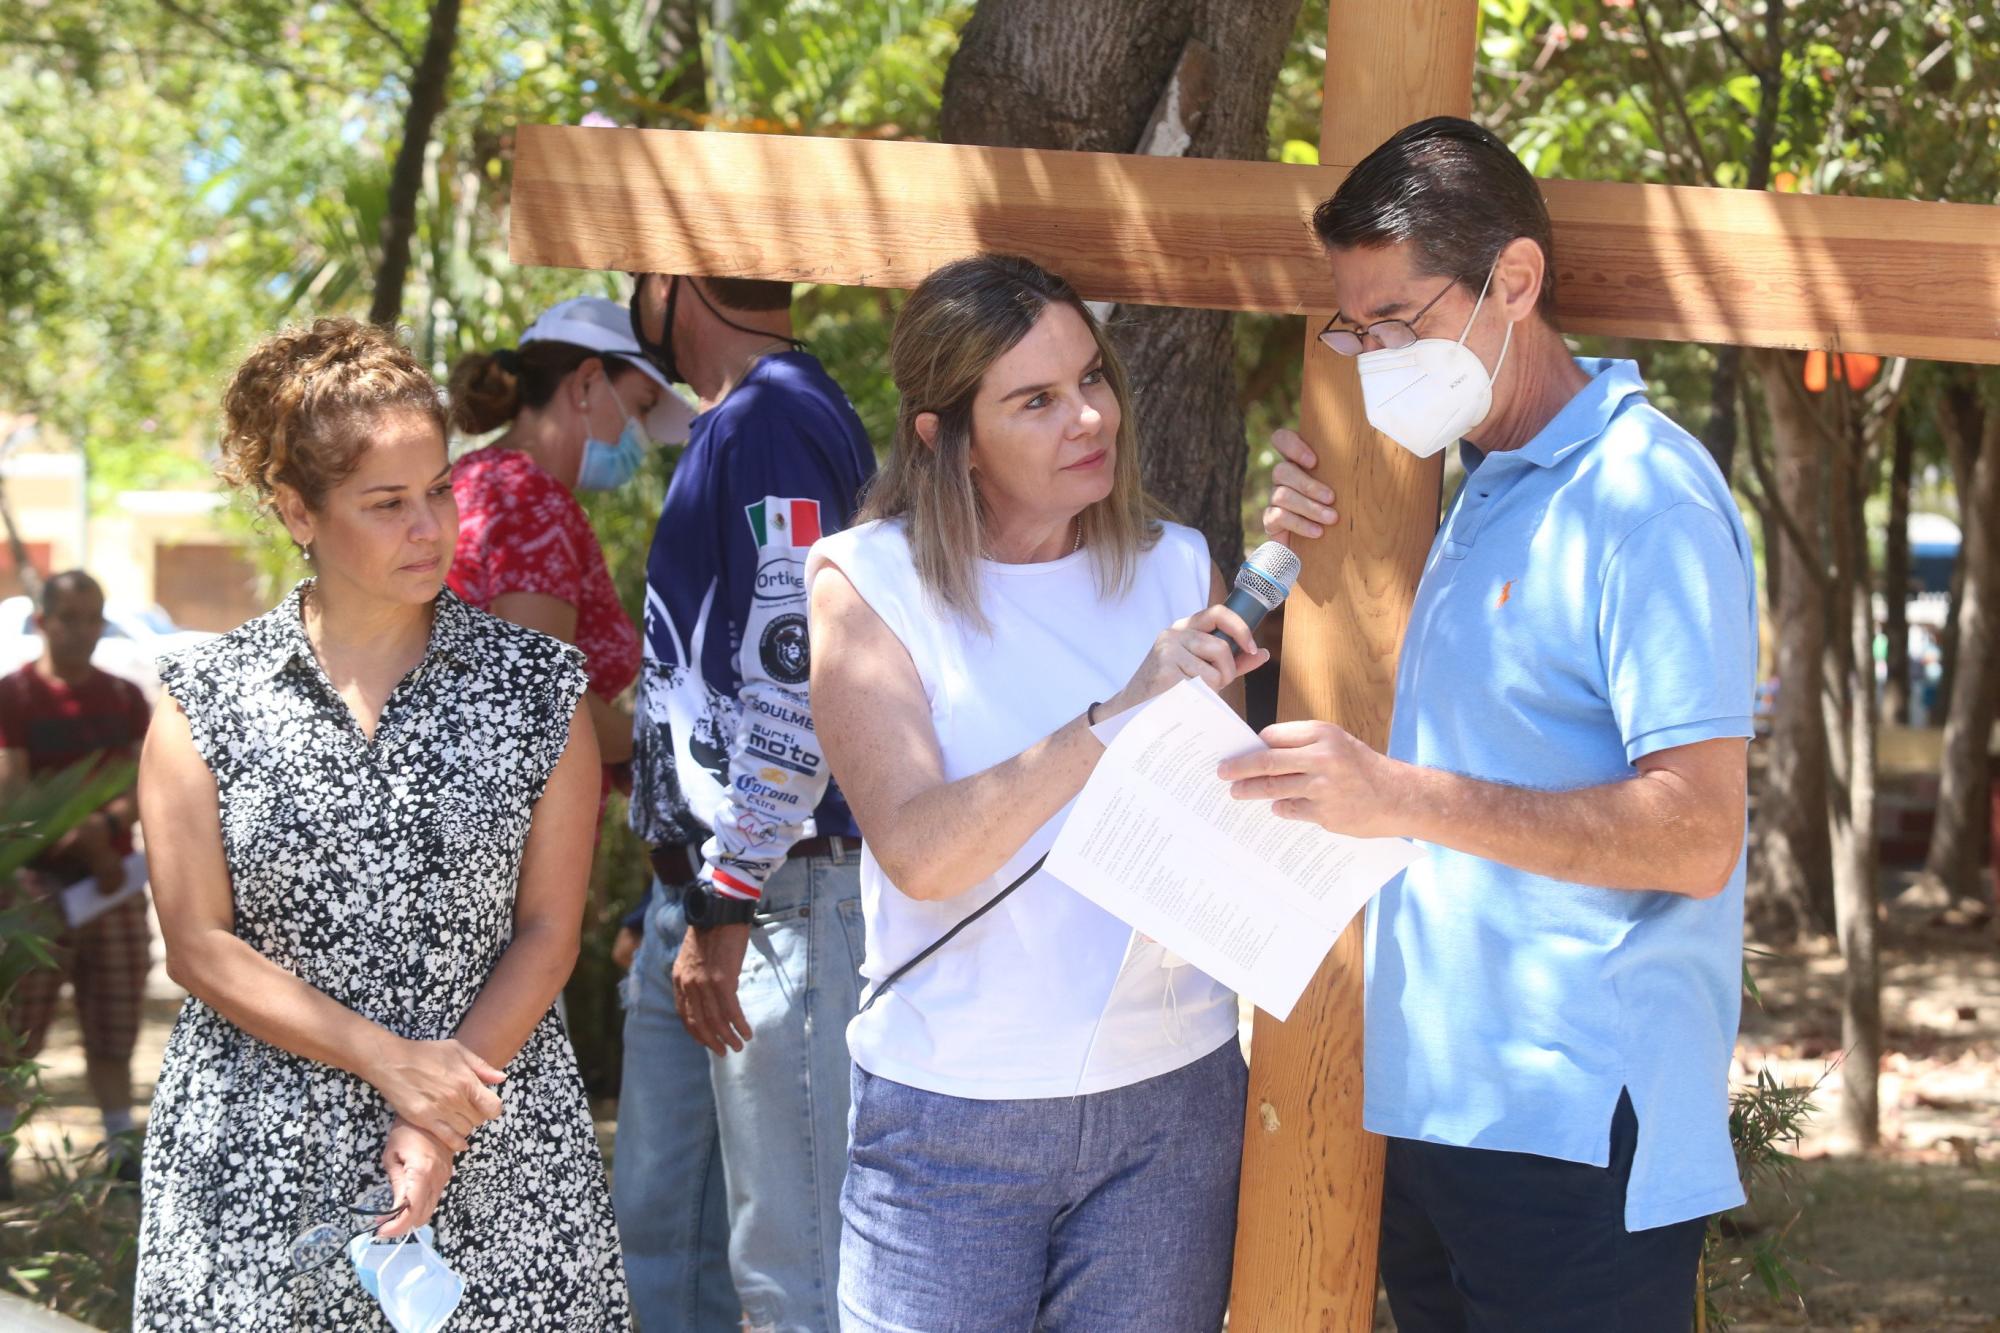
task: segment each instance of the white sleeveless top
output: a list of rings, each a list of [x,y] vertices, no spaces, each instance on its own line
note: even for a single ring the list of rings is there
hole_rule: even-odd
[[[1043,871],[902,979],[848,1027],[848,1042],[855,1062],[872,1074],[927,1091],[974,1099],[1068,1097],[1125,1086],[1178,1069],[1235,1038],[1238,1014],[1233,994]],[[949,782],[1005,762],[1124,686],[1163,628],[1209,603],[1211,566],[1205,542],[1194,530],[1168,523],[1157,545],[1140,555],[1131,589],[1114,600],[1100,595],[1089,552],[1030,566],[981,561],[980,594],[991,632],[974,629],[926,598],[901,521],[867,523],[817,541],[806,564],[808,585],[823,567],[836,565],[907,649],[922,682]],[[911,900],[887,879],[863,836],[861,891],[866,927],[864,977],[877,983],[985,903],[1049,849],[1068,812],[1067,805],[1033,835],[993,877],[944,902]]]

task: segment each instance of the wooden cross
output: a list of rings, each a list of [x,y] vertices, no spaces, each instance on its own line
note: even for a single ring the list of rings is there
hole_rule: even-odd
[[[1306,314],[1312,331],[1336,305],[1328,271],[1304,220],[1361,157],[1402,126],[1432,114],[1470,114],[1478,0],[1334,0],[1330,12],[1320,167],[873,141],[522,126],[517,142],[510,253],[523,264],[908,288],[942,263],[985,249],[1025,254],[1063,274],[1089,299]],[[2000,363],[2000,207],[1550,180],[1563,325],[1566,331]],[[1352,927],[1286,1024],[1256,1015],[1231,1320],[1232,1333],[1370,1328],[1383,1145],[1361,1129],[1361,943]],[[1301,426],[1338,496],[1343,523],[1304,549],[1305,571],[1287,618],[1280,715],[1331,719],[1379,747],[1386,742],[1396,660],[1415,585],[1438,518],[1440,459],[1418,461],[1367,428],[1352,361],[1319,350],[1308,333]]]

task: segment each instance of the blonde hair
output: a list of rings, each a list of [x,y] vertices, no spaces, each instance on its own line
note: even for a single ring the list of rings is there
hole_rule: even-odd
[[[891,456],[864,499],[860,520],[899,518],[905,521],[919,579],[936,605],[983,629],[988,627],[979,600],[978,563],[984,551],[985,510],[970,470],[973,406],[984,377],[995,361],[1020,342],[1052,304],[1068,305],[1082,318],[1101,352],[1104,375],[1120,408],[1111,493],[1080,514],[1081,536],[1093,559],[1100,592],[1109,598],[1130,588],[1139,554],[1159,540],[1161,511],[1145,493],[1140,475],[1137,418],[1123,365],[1095,317],[1067,281],[1022,256],[979,255],[945,265],[921,281],[899,313],[890,344],[891,373],[901,399]],[[935,440],[926,444],[914,423],[923,412],[938,416]]]
[[[368,428],[387,414],[408,412],[427,417],[443,435],[447,418],[436,384],[393,330],[343,317],[318,319],[271,334],[256,345],[234,373],[223,397],[224,424],[218,473],[227,483],[250,494],[260,509],[271,510],[279,484],[294,488],[310,508],[318,509],[330,489],[354,471],[368,443]]]

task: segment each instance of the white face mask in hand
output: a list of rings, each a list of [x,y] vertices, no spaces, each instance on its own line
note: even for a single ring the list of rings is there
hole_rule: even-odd
[[[463,1296],[464,1280],[450,1269],[432,1248],[433,1230],[428,1225],[401,1239],[378,1242],[370,1232],[357,1237],[348,1245],[348,1255],[363,1288],[376,1298],[396,1333],[434,1333],[443,1328]]]
[[[1491,270],[1459,339],[1426,338],[1400,349],[1381,349],[1363,353],[1356,359],[1367,418],[1372,426],[1418,457],[1430,457],[1480,424],[1490,411],[1492,386],[1504,363],[1511,341],[1512,322],[1508,323],[1500,355],[1490,375],[1466,341],[1493,277]]]

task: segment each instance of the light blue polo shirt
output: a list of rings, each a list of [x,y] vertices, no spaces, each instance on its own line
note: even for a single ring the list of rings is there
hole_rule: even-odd
[[[1634,362],[1578,360],[1592,381],[1525,447],[1486,456],[1463,445],[1470,473],[1430,550],[1402,650],[1389,751],[1397,759],[1507,785],[1562,791],[1633,778],[1635,759],[1672,746],[1752,734],[1757,602],[1752,547],[1727,484],[1703,446],[1650,405]],[[1584,887],[1427,844],[1413,866],[1380,894],[1369,915],[1364,1121],[1383,1135],[1607,1165],[1611,1121],[1622,1089],[1630,1089],[1639,1129],[1624,1218],[1634,1232],[1719,1211],[1743,1202],[1728,1136],[1728,1071],[1739,1017],[1744,861],[1717,898]]]

